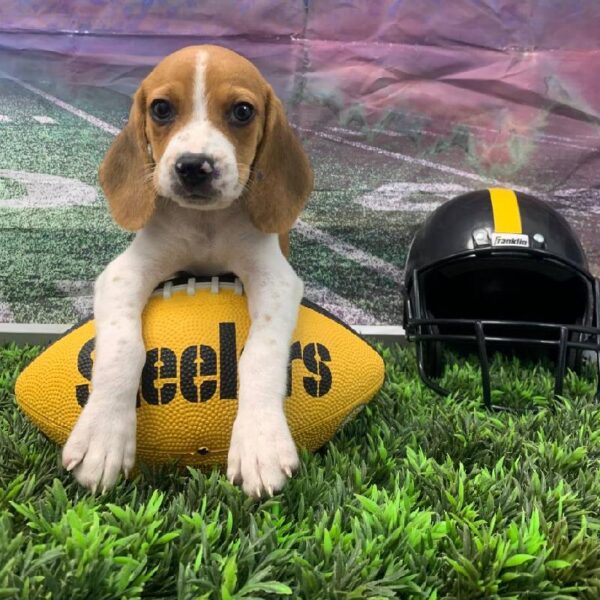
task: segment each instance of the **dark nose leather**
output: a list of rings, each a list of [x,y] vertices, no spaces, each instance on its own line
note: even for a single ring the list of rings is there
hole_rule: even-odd
[[[180,182],[186,191],[193,193],[196,192],[202,192],[208,190],[210,183],[214,176],[214,160],[206,154],[200,154],[188,153],[179,156],[176,161],[174,167],[175,172]]]

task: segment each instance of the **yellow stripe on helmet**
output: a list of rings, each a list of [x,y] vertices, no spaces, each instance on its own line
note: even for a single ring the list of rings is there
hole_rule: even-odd
[[[501,188],[489,188],[490,198],[492,206],[494,225],[494,233],[503,233],[522,234],[522,227],[520,211],[517,196],[513,190]]]

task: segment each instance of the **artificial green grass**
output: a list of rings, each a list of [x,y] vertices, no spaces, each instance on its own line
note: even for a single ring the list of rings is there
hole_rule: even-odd
[[[279,496],[260,503],[247,499],[218,472],[203,474],[194,469],[181,475],[165,468],[122,483],[106,495],[85,494],[58,465],[59,451],[30,425],[16,407],[13,392],[16,375],[38,350],[0,347],[0,598],[38,599],[195,598],[421,598],[600,598],[600,542],[599,538],[600,478],[597,467],[600,450],[600,414],[591,383],[569,374],[564,400],[554,408],[548,401],[551,381],[544,369],[527,370],[514,361],[500,362],[501,381],[495,400],[532,401],[538,409],[517,414],[485,412],[477,401],[476,371],[468,364],[457,366],[447,375],[465,389],[462,400],[438,398],[418,381],[411,349],[383,350],[389,378],[381,394],[323,450],[313,455],[303,454],[301,470]]]

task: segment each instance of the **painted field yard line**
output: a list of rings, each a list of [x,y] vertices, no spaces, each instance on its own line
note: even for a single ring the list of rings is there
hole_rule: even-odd
[[[51,208],[88,205],[96,202],[97,198],[96,188],[74,179],[53,175],[0,169],[0,177],[10,179],[20,183],[26,188],[27,196],[2,200],[2,208]]]
[[[431,212],[442,204],[443,200],[429,200],[421,201],[415,198],[416,195],[430,195],[436,198],[449,198],[470,191],[468,187],[458,184],[407,182],[393,182],[380,186],[372,191],[358,197],[352,201],[373,211],[392,212]],[[584,207],[587,214],[600,214],[600,191],[593,188],[570,188],[554,191],[552,200],[558,199],[563,200],[571,198],[578,200],[583,196],[587,197],[587,202],[581,206],[579,210],[575,210],[570,206],[565,206],[563,201],[560,209],[564,214],[573,213],[580,215]]]
[[[477,174],[464,171],[435,162],[388,150],[360,142],[345,139],[336,135],[331,134],[302,127],[295,127],[299,130],[334,142],[351,146],[363,150],[398,160],[428,168],[483,183],[487,186],[505,187],[510,188],[514,187],[509,183],[503,182],[493,179],[484,177]],[[533,191],[519,186],[518,189],[526,193],[535,194]]]
[[[47,116],[41,115],[33,115],[32,119],[41,124],[48,124],[52,125],[57,123],[56,122],[53,118]]]
[[[351,303],[350,301],[335,293],[327,287],[312,283],[306,283],[305,286],[304,296],[309,300],[315,303],[336,315],[348,324],[353,325],[357,324],[364,325],[376,325],[379,321],[375,316]]]
[[[381,186],[353,200],[357,204],[374,211],[432,212],[442,204],[441,200],[418,201],[413,199],[416,194],[428,194],[438,198],[449,198],[469,191],[468,187],[458,184],[432,183],[404,182],[392,182]]]
[[[367,253],[352,245],[337,239],[329,234],[302,221],[298,221],[293,229],[302,235],[320,243],[333,251],[358,264],[371,270],[376,271],[387,276],[394,281],[401,282],[403,277],[404,270],[384,260]]]
[[[550,134],[536,133],[532,135],[513,133],[513,137],[526,140],[531,139],[554,145],[590,151],[595,149],[593,145],[583,145],[574,143],[575,138],[567,138]],[[403,131],[386,130],[378,128],[374,128],[371,132],[388,137],[396,137],[405,138],[407,133],[421,133],[440,138],[443,134],[426,129],[416,129],[407,128]],[[365,132],[349,129],[342,127],[336,126],[326,128],[334,133],[340,133],[356,137],[365,135]],[[501,130],[485,127],[473,125],[461,125],[464,129],[469,131],[476,130],[483,131],[494,134],[500,134]]]
[[[113,135],[117,135],[121,130],[94,116],[63,101],[58,98],[39,89],[29,84],[17,79],[11,79],[16,83],[31,92],[42,97],[53,104],[77,116],[91,124]]]

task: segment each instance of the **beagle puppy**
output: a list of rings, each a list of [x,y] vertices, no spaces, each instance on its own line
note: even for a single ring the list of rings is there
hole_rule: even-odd
[[[289,349],[304,286],[287,261],[287,235],[312,191],[313,177],[309,161],[287,120],[281,102],[253,64],[231,50],[209,45],[185,48],[163,59],[142,82],[134,97],[128,123],[110,147],[100,167],[99,178],[113,217],[120,226],[138,232],[130,246],[109,264],[96,280],[94,298],[96,341],[91,394],[62,452],[62,463],[86,488],[108,490],[122,471],[126,473],[134,466],[136,437],[136,395],[145,358],[140,315],[151,293],[160,282],[181,270],[203,275],[233,272],[243,281],[252,325],[239,364],[239,406],[232,432],[227,471],[230,481],[241,484],[246,493],[256,498],[279,491],[298,465],[298,454],[283,411]]]

